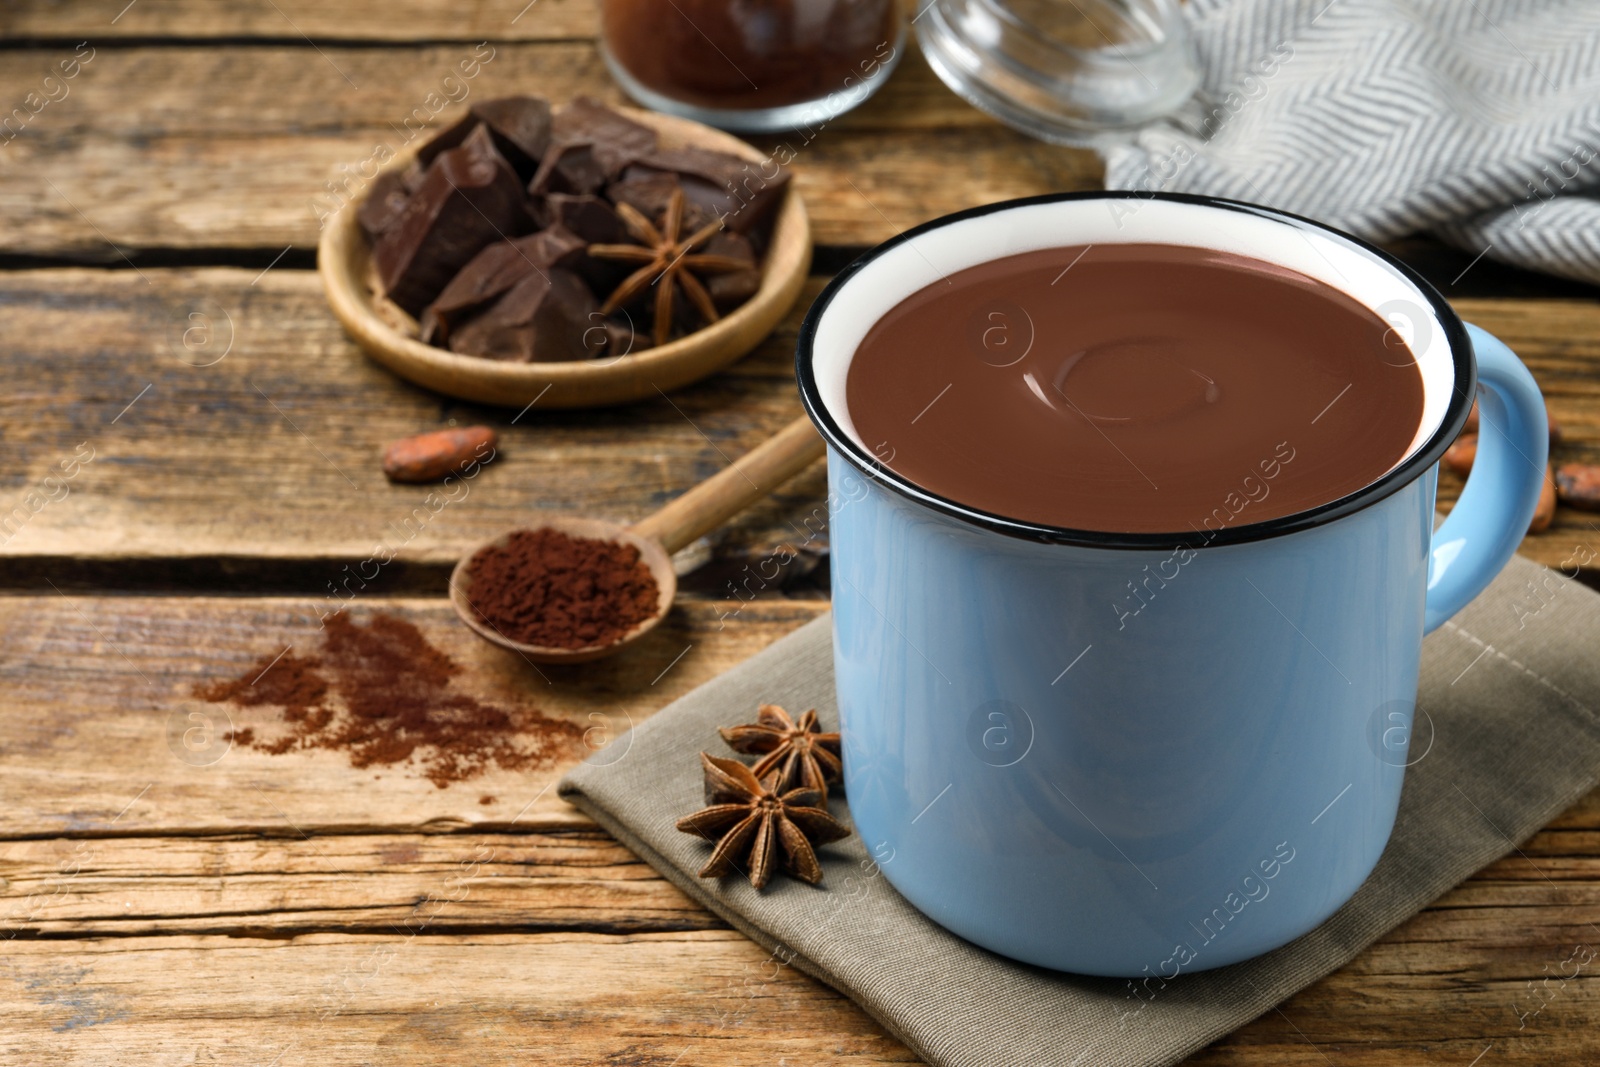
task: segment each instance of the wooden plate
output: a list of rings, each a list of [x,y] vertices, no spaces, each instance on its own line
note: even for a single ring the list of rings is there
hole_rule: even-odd
[[[368,241],[357,220],[357,201],[326,221],[319,240],[318,267],[331,308],[349,335],[376,361],[417,384],[457,398],[502,406],[585,407],[626,403],[691,383],[733,362],[751,350],[776,327],[797,299],[809,269],[812,245],[805,207],[791,185],[780,206],[764,261],[761,287],[752,298],[717,322],[670,343],[621,356],[569,362],[507,363],[458,354],[419,342],[415,320],[379,294]],[[664,147],[694,146],[724,152],[761,164],[768,158],[758,149],[734,137],[693,121],[620,107],[617,111],[656,130]],[[385,169],[404,168],[421,145],[420,141],[397,154]]]

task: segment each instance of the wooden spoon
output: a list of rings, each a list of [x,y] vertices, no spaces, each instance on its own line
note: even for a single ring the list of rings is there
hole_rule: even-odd
[[[537,528],[551,528],[575,537],[610,540],[635,546],[657,582],[659,597],[655,613],[609,644],[571,649],[526,644],[506,638],[481,618],[468,599],[471,560],[486,547],[505,545],[510,533],[486,543],[462,559],[453,570],[448,590],[454,610],[469,627],[486,639],[538,663],[579,663],[607,656],[638,639],[660,622],[671,606],[677,588],[670,556],[717,527],[779,486],[823,454],[824,444],[807,417],[802,416],[729,466],[631,527],[600,520],[558,516],[540,520]]]

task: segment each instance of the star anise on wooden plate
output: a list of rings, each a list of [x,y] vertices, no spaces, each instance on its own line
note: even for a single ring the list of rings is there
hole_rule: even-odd
[[[674,294],[680,288],[707,325],[721,318],[712,298],[695,273],[720,273],[748,269],[749,263],[733,257],[696,251],[724,226],[719,218],[686,237],[680,237],[686,202],[681,187],[672,191],[659,228],[629,203],[617,204],[616,210],[628,232],[639,244],[590,244],[587,249],[589,257],[644,264],[626,278],[604,302],[600,313],[609,315],[631,302],[653,286],[655,290],[653,336],[656,345],[666,344],[672,331]]]
[[[763,755],[750,769],[758,779],[775,769],[779,770],[779,785],[781,789],[804,788],[817,791],[825,805],[828,797],[828,783],[841,781],[843,768],[840,753],[840,733],[820,733],[815,709],[805,711],[797,724],[783,707],[766,703],[758,708],[757,723],[724,728],[718,731],[730,747],[739,753]]]
[[[699,873],[700,877],[721,877],[745,863],[749,879],[757,890],[764,888],[781,856],[782,869],[813,885],[821,881],[823,873],[814,848],[844,838],[851,832],[818,805],[822,800],[814,789],[795,789],[779,793],[778,774],[774,771],[761,780],[743,763],[702,753],[707,807],[677,821],[678,830],[717,841],[710,857]]]

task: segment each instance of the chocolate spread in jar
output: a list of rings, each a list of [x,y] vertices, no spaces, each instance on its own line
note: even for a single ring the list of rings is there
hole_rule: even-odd
[[[895,57],[898,13],[894,0],[603,0],[602,35],[612,58],[645,88],[689,105],[725,110],[755,110],[790,106],[854,90]]]

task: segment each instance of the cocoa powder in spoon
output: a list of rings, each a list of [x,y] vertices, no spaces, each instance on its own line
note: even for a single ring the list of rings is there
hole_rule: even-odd
[[[577,537],[549,528],[513,532],[503,544],[484,547],[470,560],[468,598],[473,609],[488,626],[513,641],[550,648],[577,649],[612,643],[656,613],[659,594],[657,583],[636,547],[607,540]]]

